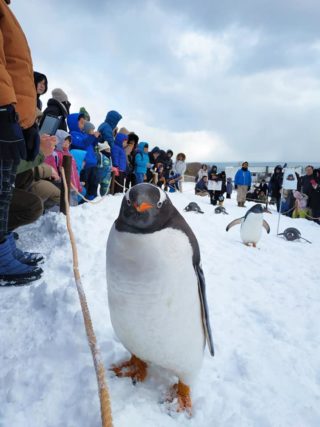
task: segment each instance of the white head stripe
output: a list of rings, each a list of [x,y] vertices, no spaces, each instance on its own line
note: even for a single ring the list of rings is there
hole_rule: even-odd
[[[167,196],[165,192],[159,187],[157,187],[159,191],[160,195],[159,202],[162,203],[166,200]]]

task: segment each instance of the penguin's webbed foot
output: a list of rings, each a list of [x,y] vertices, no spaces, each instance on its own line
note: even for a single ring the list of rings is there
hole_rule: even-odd
[[[170,393],[168,396],[167,401],[169,402],[173,402],[176,398],[177,400],[177,412],[185,412],[190,418],[192,415],[192,402],[190,392],[190,387],[183,383],[184,382],[179,381],[178,384],[175,384],[170,391]]]
[[[137,356],[132,355],[131,359],[118,365],[111,366],[111,370],[115,373],[116,376],[121,377],[130,377],[134,383],[138,382],[142,382],[146,379],[147,375],[147,364],[143,361],[136,357]]]

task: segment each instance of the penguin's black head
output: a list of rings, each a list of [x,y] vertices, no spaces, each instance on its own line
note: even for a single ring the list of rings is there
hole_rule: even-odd
[[[164,191],[154,185],[146,183],[142,183],[132,187],[125,195],[122,202],[118,219],[116,221],[116,226],[117,230],[135,233],[151,233],[162,229],[169,220],[174,210],[174,207]]]
[[[263,209],[261,204],[256,204],[250,208],[248,212],[249,213],[261,214],[263,213]]]

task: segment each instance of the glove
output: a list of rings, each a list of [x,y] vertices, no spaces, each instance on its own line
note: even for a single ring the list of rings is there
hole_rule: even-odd
[[[7,105],[0,108],[0,158],[3,160],[10,160],[17,164],[19,163],[21,159],[26,159],[26,150],[25,141],[23,135],[22,130],[18,122],[18,117],[15,111],[15,108],[11,105]]]
[[[235,185],[234,188],[237,189],[238,187],[238,185]]]
[[[29,128],[23,130],[23,134],[25,141],[27,153],[27,158],[25,158],[29,161],[33,161],[35,159],[39,152],[40,146],[40,139],[38,126],[35,122],[34,125]]]

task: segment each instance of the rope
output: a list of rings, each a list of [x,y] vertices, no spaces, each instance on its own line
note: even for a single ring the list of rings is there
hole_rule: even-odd
[[[93,360],[96,373],[99,393],[102,427],[113,427],[110,398],[105,376],[105,371],[101,357],[93,327],[91,318],[84,290],[81,282],[78,264],[78,254],[70,219],[70,209],[68,197],[68,190],[66,181],[64,168],[61,168],[61,172],[62,176],[65,193],[66,217],[67,227],[71,244],[73,257],[73,268],[75,280],[80,301],[87,337]]]

